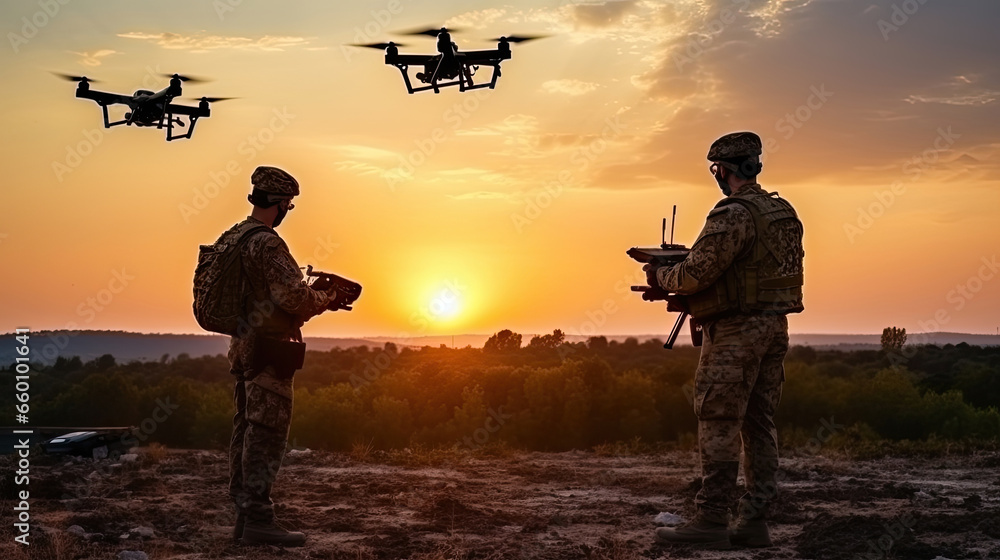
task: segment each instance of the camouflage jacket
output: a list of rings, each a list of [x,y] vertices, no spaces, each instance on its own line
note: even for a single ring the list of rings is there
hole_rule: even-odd
[[[703,228],[686,259],[674,267],[663,267],[657,270],[657,279],[661,287],[669,292],[684,295],[689,295],[705,290],[721,277],[737,258],[751,249],[755,241],[755,230],[753,217],[748,209],[739,204],[732,204],[711,210]],[[752,184],[743,189],[761,190],[760,185]]]
[[[242,246],[243,271],[248,281],[247,289],[252,291],[247,306],[247,318],[252,334],[287,340],[301,338],[300,327],[309,319],[322,313],[331,302],[331,298],[326,293],[312,289],[304,282],[304,276],[283,240],[273,230],[253,233]],[[231,338],[230,357],[237,358],[245,364],[249,363],[250,343],[252,336]],[[261,222],[249,216],[240,226],[248,221]]]

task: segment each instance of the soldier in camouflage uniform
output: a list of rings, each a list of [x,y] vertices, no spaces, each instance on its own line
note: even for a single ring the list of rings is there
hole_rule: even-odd
[[[253,192],[248,198],[253,205],[252,214],[224,234],[220,242],[229,235],[231,240],[256,227],[242,243],[241,254],[247,302],[238,334],[232,338],[228,355],[235,380],[234,401],[236,409],[230,451],[230,494],[236,505],[238,516],[233,538],[249,544],[265,543],[293,546],[304,544],[305,536],[299,532],[289,532],[276,525],[270,492],[285,451],[291,416],[293,391],[291,374],[277,372],[273,366],[255,362],[255,343],[263,338],[301,342],[300,327],[309,319],[327,310],[336,297],[307,287],[302,273],[285,243],[274,230],[293,206],[290,199],[299,194],[298,182],[290,175],[277,167],[257,167],[252,176]]]
[[[731,544],[760,547],[772,545],[765,521],[769,503],[777,494],[775,475],[778,466],[777,435],[773,419],[784,379],[783,360],[788,349],[787,314],[802,311],[802,225],[790,204],[757,184],[756,177],[760,170],[761,140],[756,134],[744,132],[725,135],[712,144],[709,152],[710,168],[725,196],[709,214],[704,227],[686,259],[673,267],[645,267],[651,285],[679,295],[671,304],[673,310],[683,307],[703,326],[704,343],[695,377],[694,409],[698,420],[698,434],[703,480],[696,498],[697,516],[693,522],[676,529],[662,528],[657,531],[658,540],[727,547]],[[739,517],[732,532],[728,531],[729,507],[736,487],[741,450],[746,490],[739,503]]]

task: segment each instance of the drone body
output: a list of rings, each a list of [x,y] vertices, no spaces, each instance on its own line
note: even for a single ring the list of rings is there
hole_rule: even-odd
[[[166,137],[167,141],[191,137],[198,118],[211,116],[210,103],[229,98],[200,98],[198,106],[179,105],[172,102],[177,97],[182,95],[182,81],[199,81],[176,74],[172,74],[168,87],[157,92],[146,90],[137,90],[131,95],[127,95],[91,90],[89,78],[63,75],[65,79],[78,82],[76,97],[93,100],[102,108],[105,128],[121,125],[166,129]],[[109,116],[108,105],[125,104],[129,109],[121,120],[112,122]],[[175,133],[175,127],[188,129],[183,133]],[[182,117],[187,116],[187,123]]]
[[[359,44],[353,46],[385,49],[385,64],[394,66],[400,71],[409,94],[431,90],[439,94],[442,87],[458,86],[460,91],[484,88],[494,89],[501,74],[500,66],[502,61],[511,59],[510,43],[531,40],[539,37],[499,37],[497,49],[487,50],[461,51],[451,38],[451,30],[443,27],[407,33],[411,35],[427,35],[436,37],[438,54],[400,54],[398,48],[403,45],[392,42],[387,43]],[[480,66],[488,66],[492,68],[492,75],[489,81],[478,83],[474,82],[473,78]],[[423,71],[415,74],[415,78],[424,85],[414,86],[409,74],[410,65],[423,67]]]

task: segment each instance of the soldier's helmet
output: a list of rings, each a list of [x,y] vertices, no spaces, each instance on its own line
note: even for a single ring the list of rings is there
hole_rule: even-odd
[[[276,167],[264,166],[260,166],[256,168],[251,177],[251,181],[255,190],[276,195],[282,195],[290,197],[299,195],[299,186],[297,181],[288,173]]]
[[[722,161],[748,158],[762,155],[762,143],[760,137],[756,134],[752,132],[737,132],[724,135],[716,140],[711,146],[707,156],[708,160],[717,162]]]
[[[744,178],[751,178],[756,176],[762,168],[759,157],[762,153],[762,142],[759,136],[752,132],[737,132],[724,135],[713,142],[708,152],[707,159],[725,167]]]

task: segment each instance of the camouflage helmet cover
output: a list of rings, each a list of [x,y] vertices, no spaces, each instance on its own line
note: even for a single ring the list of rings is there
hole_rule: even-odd
[[[288,196],[290,197],[299,195],[299,186],[296,180],[288,173],[278,168],[267,166],[260,166],[256,168],[251,177],[251,181],[255,190],[272,194]]]
[[[762,143],[760,138],[757,134],[750,132],[737,132],[724,135],[716,140],[711,146],[706,159],[711,161],[736,160],[748,158],[755,158],[762,154]]]

